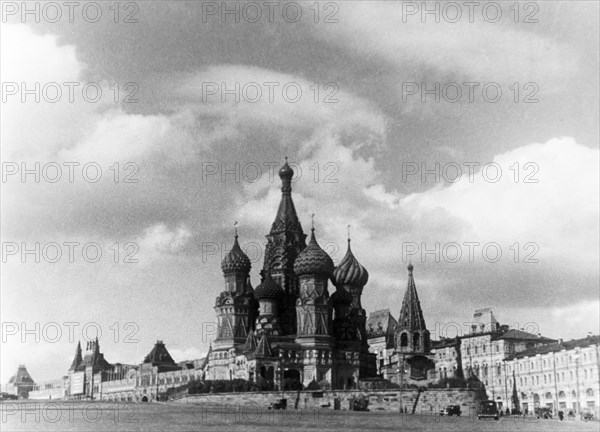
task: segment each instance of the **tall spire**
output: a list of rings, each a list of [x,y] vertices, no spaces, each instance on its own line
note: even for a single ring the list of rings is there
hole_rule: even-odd
[[[291,197],[291,181],[294,175],[294,170],[289,166],[286,156],[286,161],[284,165],[278,172],[282,182],[282,188],[281,186],[282,195],[277,214],[271,228],[270,234],[275,234],[287,231],[296,232],[303,236],[303,232],[299,221],[297,215],[295,207]]]
[[[400,315],[398,322],[400,327],[412,330],[426,330],[425,322],[417,293],[416,286],[413,275],[413,266],[410,262],[408,266],[408,281],[406,290],[402,304]]]
[[[75,371],[81,364],[83,362],[81,346],[80,342],[79,340],[77,345],[76,352],[76,353],[70,368],[69,370],[71,371]]]

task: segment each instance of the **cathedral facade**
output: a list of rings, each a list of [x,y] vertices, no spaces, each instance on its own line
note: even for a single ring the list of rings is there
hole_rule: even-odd
[[[361,304],[361,295],[370,275],[353,255],[348,238],[347,253],[336,268],[331,258],[318,244],[313,225],[308,244],[293,203],[291,183],[294,172],[287,163],[278,171],[282,182],[280,205],[268,235],[260,283],[254,290],[250,280],[251,262],[239,246],[237,232],[232,250],[224,257],[221,265],[225,281],[225,288],[216,299],[217,335],[210,350],[205,371],[205,379],[244,379],[263,384],[264,388],[290,389],[296,386],[344,389],[358,388],[359,381],[376,375],[376,355],[369,352],[366,329],[366,314]]]

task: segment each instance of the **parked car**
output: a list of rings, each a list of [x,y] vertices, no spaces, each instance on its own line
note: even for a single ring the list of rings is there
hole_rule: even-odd
[[[540,407],[535,409],[535,413],[537,418],[550,419],[552,418],[552,412],[550,408],[544,407]]]
[[[13,394],[3,392],[1,393],[0,394],[0,400],[17,400],[18,398],[18,396]]]
[[[461,409],[459,405],[448,405],[448,406],[440,411],[440,415],[445,415],[450,416],[455,415],[460,416],[461,414]]]
[[[584,413],[581,416],[582,420],[588,421],[590,420],[594,420],[594,413],[589,411]]]
[[[268,409],[279,410],[285,410],[287,407],[287,399],[283,398],[281,399],[279,399],[279,401],[273,403],[268,406]]]
[[[494,418],[495,420],[499,420],[499,412],[496,403],[492,400],[488,400],[480,402],[479,409],[477,413],[478,419],[485,418]]]

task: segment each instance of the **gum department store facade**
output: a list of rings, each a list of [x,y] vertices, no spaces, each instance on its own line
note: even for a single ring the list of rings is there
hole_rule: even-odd
[[[253,289],[250,279],[251,261],[239,246],[237,232],[232,249],[224,258],[221,265],[226,286],[216,299],[217,335],[206,358],[189,362],[175,363],[162,341],[158,342],[140,365],[109,364],[100,352],[98,341],[88,342],[84,355],[79,344],[68,377],[31,391],[29,398],[92,398],[106,400],[141,401],[155,400],[168,389],[183,386],[192,379],[229,380],[238,378],[255,382],[262,381],[274,389],[286,388],[292,382],[301,383],[304,387],[342,390],[363,388],[377,376],[399,384],[415,384],[422,386],[455,378],[475,380],[483,383],[489,398],[499,402],[504,409],[514,405],[514,394],[518,396],[520,409],[531,411],[538,406],[571,410],[575,412],[592,411],[598,416],[600,385],[599,371],[600,367],[599,336],[591,336],[575,341],[562,342],[502,326],[495,319],[490,309],[476,310],[470,334],[450,339],[431,341],[417,294],[412,265],[408,265],[408,282],[397,321],[387,310],[373,312],[368,319],[360,301],[369,277],[367,270],[354,258],[349,241],[346,254],[337,267],[317,242],[314,226],[308,242],[298,219],[291,194],[293,171],[286,162],[279,172],[282,183],[280,204],[267,240],[260,285]]]

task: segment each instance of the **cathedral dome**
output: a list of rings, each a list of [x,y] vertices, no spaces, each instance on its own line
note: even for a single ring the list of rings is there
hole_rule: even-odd
[[[284,293],[282,288],[273,280],[271,274],[267,271],[265,275],[265,279],[262,283],[258,285],[254,291],[254,295],[255,299],[260,300],[276,300],[282,297]]]
[[[294,174],[294,173],[293,169],[289,166],[287,160],[287,156],[286,159],[285,157],[286,161],[285,163],[279,171],[279,175],[282,180],[291,180]]]
[[[223,259],[221,265],[222,270],[224,274],[235,273],[241,273],[246,274],[250,272],[251,267],[251,263],[249,257],[244,253],[240,247],[238,241],[238,237],[236,233],[234,244],[232,248],[228,253]]]
[[[369,277],[368,271],[357,261],[352,252],[350,246],[350,241],[348,241],[348,248],[346,254],[337,267],[333,271],[334,282],[336,286],[347,285],[360,286],[362,287],[366,285]]]
[[[306,248],[299,254],[294,263],[293,269],[297,276],[309,274],[318,275],[316,274],[331,276],[334,269],[334,265],[331,258],[318,244],[315,238],[313,228],[310,241]]]

